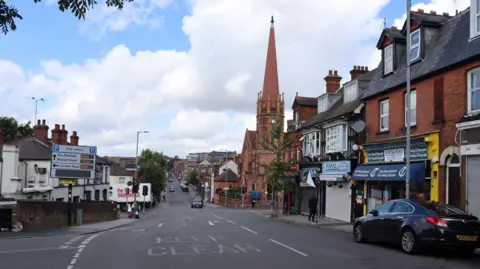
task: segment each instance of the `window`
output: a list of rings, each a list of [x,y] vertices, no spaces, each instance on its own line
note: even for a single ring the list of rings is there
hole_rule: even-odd
[[[412,61],[417,60],[420,56],[420,29],[418,29],[410,34],[410,61]]]
[[[393,44],[391,44],[384,49],[384,74],[388,74],[392,72],[393,70]]]
[[[411,91],[410,98],[410,124],[411,126],[415,126],[416,124],[416,91]],[[405,94],[405,126],[407,126],[407,117],[408,113],[407,108],[407,94]]]
[[[357,81],[345,86],[344,91],[344,103],[347,103],[352,101],[356,99],[358,91],[356,90],[358,89],[357,84],[358,86]]]
[[[405,213],[403,214],[409,213],[413,213],[414,209],[412,206],[406,203],[402,202],[395,202],[392,209],[392,213]]]
[[[119,177],[118,179],[118,183],[121,184],[127,183],[126,182],[125,183],[126,179],[125,177]]]
[[[479,67],[468,72],[468,90],[469,94],[468,95],[468,113],[480,111],[480,67]]]
[[[380,131],[388,131],[389,127],[388,125],[389,123],[389,100],[385,100],[380,102]]]
[[[304,137],[303,144],[303,148],[304,156],[306,156],[311,154],[313,155],[317,155],[321,153],[320,151],[321,137],[321,132],[313,132],[306,134]]]
[[[376,208],[376,209],[379,213],[380,214],[384,214],[389,213],[389,211],[392,205],[392,202],[388,202],[386,203],[385,203]]]
[[[339,124],[328,128],[326,130],[326,153],[329,153],[342,152],[347,150],[347,125],[343,124]]]
[[[470,12],[471,13],[470,24],[470,37],[473,38],[480,35],[480,0],[472,0]]]
[[[326,111],[327,109],[327,105],[328,99],[326,94],[325,96],[324,96],[320,98],[319,98],[318,102],[318,106],[317,113],[321,113]]]

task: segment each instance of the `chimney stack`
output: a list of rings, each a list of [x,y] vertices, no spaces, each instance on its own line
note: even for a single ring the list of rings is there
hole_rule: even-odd
[[[356,64],[350,72],[351,76],[351,80],[355,79],[356,78],[361,75],[366,73],[369,72],[368,67],[366,66],[356,66]]]
[[[37,120],[37,124],[33,127],[34,133],[34,137],[39,141],[46,145],[48,145],[48,132],[49,128],[47,124],[46,126],[46,121],[44,118],[41,122],[41,120]]]
[[[333,93],[340,88],[340,82],[342,78],[343,77],[339,76],[337,70],[334,70],[332,74],[332,70],[329,70],[329,71],[328,75],[324,78],[326,82],[326,92],[329,93]]]
[[[65,128],[65,126],[63,123],[61,126],[61,135],[62,145],[67,145],[68,143],[68,132]]]
[[[73,131],[71,136],[70,137],[70,144],[74,146],[78,146],[79,138],[76,131]]]
[[[51,130],[51,137],[52,143],[59,145],[63,145],[62,142],[62,135],[61,131],[60,126],[59,124],[55,124],[53,130]]]

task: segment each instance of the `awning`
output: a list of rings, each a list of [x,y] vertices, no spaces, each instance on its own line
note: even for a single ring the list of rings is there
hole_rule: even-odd
[[[379,144],[363,145],[363,150],[367,151],[378,151],[396,148],[399,148],[406,147],[406,141],[398,141],[396,142],[385,143]],[[425,138],[419,138],[415,139],[412,139],[410,144],[412,145],[410,146],[419,146],[426,145]]]
[[[359,165],[355,170],[352,176],[353,180],[381,181],[402,181],[406,180],[406,163],[400,164],[393,164],[371,165]],[[424,180],[425,176],[425,162],[415,162],[410,164],[410,180],[420,182]]]
[[[337,181],[335,182],[341,181],[345,181],[345,175],[343,174],[320,174],[319,179],[321,181]]]

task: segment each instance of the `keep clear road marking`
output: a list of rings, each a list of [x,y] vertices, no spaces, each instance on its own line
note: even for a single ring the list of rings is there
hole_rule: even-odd
[[[240,227],[254,234],[258,235],[258,233],[243,226]]]
[[[294,252],[303,256],[308,257],[308,255],[302,252],[291,247],[277,241],[272,239],[269,239],[269,241],[270,241],[277,244]]]
[[[227,219],[226,221],[232,224],[236,224],[236,223],[232,221]]]
[[[160,223],[158,226],[159,228],[163,226],[164,224],[165,223]]]
[[[215,224],[211,221],[208,221],[208,224],[212,226]]]

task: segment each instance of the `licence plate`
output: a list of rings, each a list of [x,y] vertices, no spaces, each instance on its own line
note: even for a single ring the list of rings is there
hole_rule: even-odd
[[[478,241],[478,236],[471,236],[457,235],[457,239],[461,241],[470,241],[475,242],[473,241]]]

